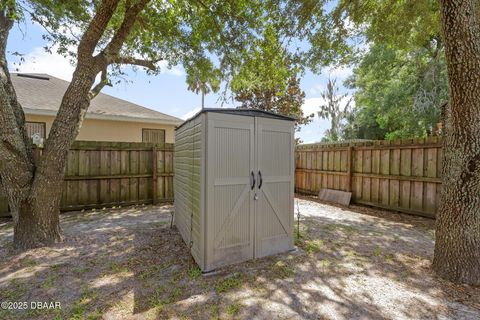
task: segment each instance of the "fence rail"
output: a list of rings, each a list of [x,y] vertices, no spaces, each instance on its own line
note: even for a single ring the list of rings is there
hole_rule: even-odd
[[[173,200],[173,144],[136,143],[83,141],[75,141],[69,152],[64,181],[64,187],[61,204],[61,210],[74,210],[123,205],[169,202]],[[0,189],[0,216],[8,215],[8,202],[4,193]]]
[[[339,144],[314,144],[297,146],[296,151],[295,187],[297,192],[308,194],[317,194],[321,188],[327,188],[352,192],[352,201],[358,203],[430,217],[434,217],[438,207],[441,188],[441,171],[442,149],[441,141],[436,137],[431,137],[426,139],[360,142]]]

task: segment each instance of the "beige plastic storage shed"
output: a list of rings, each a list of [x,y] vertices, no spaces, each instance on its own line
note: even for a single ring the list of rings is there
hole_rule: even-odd
[[[221,266],[287,251],[293,249],[294,191],[294,122],[291,118],[267,112],[248,109],[225,109],[205,109],[177,128],[175,138],[174,186],[175,198],[175,223],[184,240],[202,271],[207,272]]]

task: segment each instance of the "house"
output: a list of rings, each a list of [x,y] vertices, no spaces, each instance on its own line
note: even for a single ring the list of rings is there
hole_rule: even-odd
[[[174,128],[184,121],[180,119],[100,92],[92,101],[76,140],[124,142],[141,142],[174,143]],[[23,108],[25,114],[27,131],[30,136],[36,133],[43,138],[47,137],[69,82],[46,74],[11,73],[11,78],[19,101]]]

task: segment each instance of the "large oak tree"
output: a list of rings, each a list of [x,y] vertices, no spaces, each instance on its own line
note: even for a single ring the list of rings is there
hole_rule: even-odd
[[[91,101],[110,80],[111,75],[122,73],[125,64],[148,69],[152,73],[160,72],[157,62],[166,61],[171,65],[181,63],[188,73],[193,71],[211,74],[216,67],[226,77],[233,71],[243,48],[252,43],[257,34],[263,34],[264,2],[253,0],[218,1],[200,0],[187,1],[137,0],[91,0],[53,1],[49,0],[27,1],[4,0],[0,4],[0,176],[8,198],[14,220],[14,243],[16,247],[24,249],[48,245],[60,240],[59,209],[65,167],[68,151],[78,133]],[[76,65],[71,81],[65,93],[40,158],[34,162],[31,142],[26,133],[24,112],[17,99],[10,77],[7,62],[7,42],[10,31],[16,22],[24,18],[31,18],[44,27],[49,45],[57,44],[60,52],[71,57]],[[210,59],[216,63],[205,63]]]

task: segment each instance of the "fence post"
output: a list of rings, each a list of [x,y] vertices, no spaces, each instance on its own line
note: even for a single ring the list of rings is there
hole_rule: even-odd
[[[154,146],[152,148],[152,185],[153,203],[154,205],[157,204],[157,157],[157,148],[158,147]]]
[[[352,179],[353,155],[353,147],[351,144],[348,146],[347,157],[347,192],[352,192]]]
[[[37,165],[38,165],[42,153],[42,149],[39,147],[34,145],[33,148],[32,153],[33,151],[33,160],[36,166]]]

